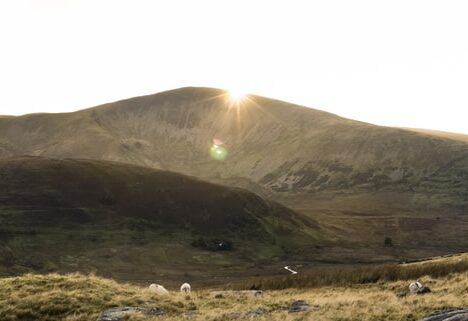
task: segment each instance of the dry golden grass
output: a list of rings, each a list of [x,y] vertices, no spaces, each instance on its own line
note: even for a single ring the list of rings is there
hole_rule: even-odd
[[[364,284],[382,282],[388,282],[402,280],[413,280],[427,275],[435,278],[445,276],[457,272],[463,272],[468,271],[468,254],[460,254],[446,257],[440,257],[425,261],[405,264],[390,264],[376,265],[318,268],[292,277],[288,276],[258,277],[249,279],[233,284],[233,288],[240,289],[263,289],[278,290],[292,288],[308,288],[328,286],[345,286],[355,284]]]
[[[158,296],[146,289],[128,284],[124,284],[90,275],[72,274],[65,275],[53,274],[43,275],[28,274],[18,277],[0,279],[0,320],[4,321],[15,320],[71,320],[76,321],[95,320],[102,310],[110,307],[123,306],[137,306],[156,305],[171,313],[176,313],[183,309],[190,309],[190,304],[167,297]]]
[[[189,320],[203,321],[208,320],[218,321],[231,320],[228,315],[233,312],[242,312],[261,307],[265,308],[269,312],[261,317],[255,318],[255,320],[284,321],[314,320],[319,321],[369,321],[386,320],[390,321],[413,320],[418,320],[434,310],[455,307],[468,307],[468,273],[464,272],[437,279],[426,277],[419,279],[425,284],[432,288],[433,292],[425,295],[417,296],[408,296],[404,298],[398,298],[395,293],[407,289],[408,282],[402,281],[369,285],[358,285],[347,287],[328,287],[305,290],[291,290],[269,291],[259,298],[252,298],[247,296],[231,297],[223,299],[216,299],[199,294],[193,295],[193,302],[198,308]],[[311,311],[303,313],[289,313],[282,308],[292,299],[303,299],[315,307]],[[168,321],[184,320],[189,318],[181,316],[170,316],[162,319]],[[139,320],[138,316],[129,320]]]
[[[455,307],[468,307],[468,272],[457,272],[438,277],[424,276],[418,279],[431,288],[433,292],[419,296],[410,295],[399,299],[395,293],[407,290],[408,280],[387,282],[381,281],[370,284],[350,284],[346,286],[321,287],[305,289],[290,289],[266,291],[259,298],[248,295],[227,295],[217,299],[207,290],[195,291],[190,295],[175,293],[163,296],[157,295],[144,288],[128,284],[124,284],[94,276],[86,276],[78,274],[60,275],[56,274],[42,275],[34,275],[30,274],[17,277],[0,279],[0,320],[5,321],[21,320],[74,321],[96,320],[100,312],[110,307],[121,306],[146,306],[159,307],[167,313],[164,317],[145,318],[140,315],[134,315],[125,319],[136,321],[140,320],[165,321],[187,320],[200,321],[223,321],[240,319],[236,313],[242,314],[252,309],[261,308],[267,312],[263,315],[254,319],[261,321],[297,321],[301,320],[332,321],[371,321],[386,320],[391,321],[410,320],[418,320],[434,310]],[[309,312],[288,313],[285,307],[294,299],[306,300],[313,307]],[[467,256],[461,256],[444,260],[438,262],[466,260]],[[420,266],[429,264],[429,262],[410,264]]]

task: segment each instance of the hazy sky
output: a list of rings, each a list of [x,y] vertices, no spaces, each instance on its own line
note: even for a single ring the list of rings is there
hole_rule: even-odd
[[[329,111],[347,117],[379,124],[429,128],[468,133],[468,73],[468,0],[415,0],[323,1],[193,0],[182,1],[96,0],[0,0],[0,114],[15,114],[70,111],[120,99],[186,86],[205,86],[225,88],[239,88],[246,91]]]

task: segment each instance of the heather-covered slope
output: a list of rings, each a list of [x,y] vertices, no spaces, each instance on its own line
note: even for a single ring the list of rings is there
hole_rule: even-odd
[[[246,190],[224,187],[179,174],[131,165],[103,161],[67,159],[61,160],[33,157],[25,157],[0,160],[0,268],[0,274],[15,274],[28,271],[94,271],[107,275],[115,275],[122,278],[141,279],[151,277],[156,266],[162,274],[201,273],[205,270],[218,269],[225,266],[226,271],[216,272],[221,275],[233,266],[238,269],[244,266],[261,260],[278,261],[300,248],[315,243],[320,236],[318,226],[311,220],[281,205],[264,199]]]

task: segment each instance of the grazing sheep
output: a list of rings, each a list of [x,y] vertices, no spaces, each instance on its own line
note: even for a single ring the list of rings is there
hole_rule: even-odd
[[[411,294],[418,294],[418,295],[427,293],[431,292],[431,289],[428,287],[422,284],[418,281],[417,281],[415,282],[414,282],[409,285],[409,289]]]
[[[158,294],[166,294],[170,293],[161,285],[152,283],[149,287],[150,290],[157,293]]]
[[[415,293],[418,292],[419,289],[422,288],[422,284],[418,281],[414,282],[413,282],[409,285],[409,289],[411,293]]]
[[[180,288],[180,291],[184,293],[189,293],[191,292],[191,288],[190,284],[186,283],[183,283]]]

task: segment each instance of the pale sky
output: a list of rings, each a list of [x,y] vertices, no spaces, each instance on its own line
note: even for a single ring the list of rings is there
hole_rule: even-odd
[[[371,0],[367,1],[331,0],[314,1],[234,0],[169,0],[165,1],[149,0],[0,0],[0,114],[22,114],[36,112],[62,112],[76,110],[108,102],[185,86],[203,86],[223,88],[239,88],[249,93],[262,95],[332,112],[345,117],[383,125],[416,127],[468,133],[468,4],[467,0]]]

